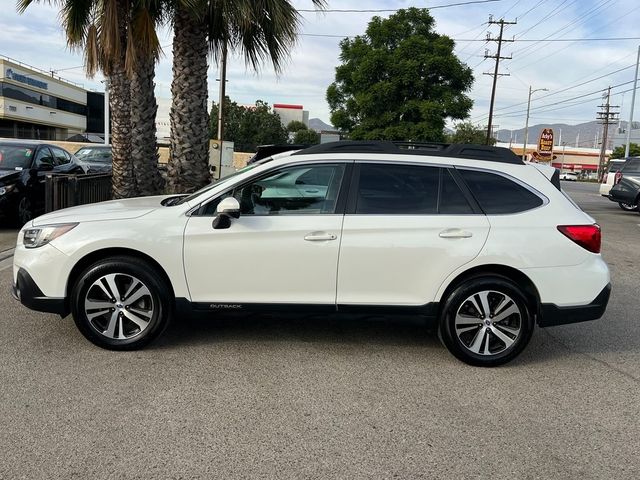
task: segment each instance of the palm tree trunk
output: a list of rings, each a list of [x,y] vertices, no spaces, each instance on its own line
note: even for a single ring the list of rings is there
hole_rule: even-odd
[[[172,102],[170,115],[171,129],[171,149],[168,167],[167,190],[172,193],[191,192],[207,184],[211,180],[208,168],[209,116],[207,109],[207,56],[208,50],[206,25],[204,21],[196,18],[183,8],[178,7],[174,19],[173,60]]]
[[[131,80],[131,136],[133,140],[131,146],[131,156],[137,194],[142,195],[155,195],[161,192],[162,186],[162,179],[159,173],[158,166],[159,155],[156,134],[156,119],[157,105],[154,90],[155,62],[153,58],[140,58]]]
[[[131,106],[130,83],[125,71],[125,48],[120,55],[111,65],[109,78],[111,122],[111,138],[113,162],[112,174],[113,192],[113,198],[124,198],[136,196],[136,187],[133,174],[133,167],[131,159]],[[126,30],[128,10],[126,0],[119,0],[117,8],[119,31],[122,44],[126,43]]]

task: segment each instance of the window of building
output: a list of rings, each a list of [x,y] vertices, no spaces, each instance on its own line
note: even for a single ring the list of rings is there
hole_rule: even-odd
[[[64,99],[34,91],[27,88],[21,87],[5,82],[0,82],[0,96],[50,108],[86,116],[87,110],[86,106],[81,104]]]
[[[458,169],[465,182],[468,186],[479,205],[486,214],[508,214],[521,212],[538,207],[543,204],[543,200],[538,196],[529,190],[515,182],[501,175],[481,171]]]

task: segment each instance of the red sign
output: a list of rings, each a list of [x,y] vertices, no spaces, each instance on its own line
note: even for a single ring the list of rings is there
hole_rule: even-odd
[[[553,130],[549,128],[546,128],[542,130],[539,138],[537,150],[538,157],[541,159],[551,160],[553,155],[554,135]]]

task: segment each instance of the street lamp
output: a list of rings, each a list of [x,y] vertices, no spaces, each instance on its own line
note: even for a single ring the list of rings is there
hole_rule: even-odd
[[[109,146],[110,138],[109,140],[110,130],[110,121],[109,98],[109,81],[106,77],[105,80],[101,81],[105,86],[104,99],[104,144]]]
[[[523,161],[526,161],[526,154],[528,138],[528,125],[530,113],[530,108],[531,98],[532,94],[538,91],[549,91],[545,88],[532,90],[532,86],[529,87],[528,102],[525,130],[525,135],[523,149],[523,153],[522,157]]]

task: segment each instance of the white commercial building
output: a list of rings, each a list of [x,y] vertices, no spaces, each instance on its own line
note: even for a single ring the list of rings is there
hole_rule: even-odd
[[[18,61],[0,56],[0,137],[51,140],[65,140],[72,135],[88,133],[104,133],[104,95],[96,92],[89,92],[80,86]]]
[[[280,116],[282,125],[286,127],[290,122],[295,121],[299,121],[303,123],[308,127],[309,125],[309,112],[305,110],[302,105],[282,104],[274,104],[273,107],[275,112]]]

